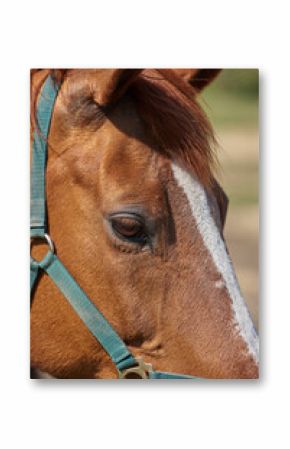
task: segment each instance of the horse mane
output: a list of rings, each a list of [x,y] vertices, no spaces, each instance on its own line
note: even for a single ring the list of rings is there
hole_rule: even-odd
[[[129,87],[127,93],[133,98],[140,116],[147,130],[153,138],[159,151],[176,160],[187,169],[193,172],[204,186],[211,187],[213,180],[213,172],[216,162],[214,150],[215,146],[215,138],[211,124],[196,99],[196,92],[193,87],[178,76],[173,70],[165,69],[144,69],[136,78]],[[89,101],[84,101],[80,113],[84,124],[100,124],[104,115],[102,107]],[[70,71],[65,69],[49,70],[49,72],[57,84],[61,84]],[[35,124],[36,102],[37,94],[33,92],[31,104],[33,120]],[[76,110],[72,116],[76,117]],[[35,70],[30,73],[34,75]]]
[[[171,70],[144,70],[136,79],[130,88],[135,99],[140,116],[162,151],[166,153],[171,159],[176,160],[186,168],[194,172],[203,185],[211,185],[213,178],[212,172],[215,165],[215,140],[212,127],[205,114],[196,100],[196,93],[194,89]]]

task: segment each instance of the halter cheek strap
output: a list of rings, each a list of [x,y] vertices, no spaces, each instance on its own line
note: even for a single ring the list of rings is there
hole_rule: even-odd
[[[52,280],[90,331],[110,356],[118,371],[120,378],[181,379],[194,378],[186,375],[154,371],[151,365],[146,363],[141,359],[134,357],[125,344],[103,315],[85,293],[67,270],[55,253],[54,245],[47,231],[46,200],[46,183],[45,179],[47,155],[47,142],[54,105],[58,93],[58,89],[51,77],[48,76],[42,89],[37,109],[37,121],[39,129],[34,132],[32,152],[31,197],[30,231],[32,244],[36,239],[47,242],[48,250],[46,255],[41,261],[37,261],[31,257],[30,270],[31,296],[41,271],[45,272]]]

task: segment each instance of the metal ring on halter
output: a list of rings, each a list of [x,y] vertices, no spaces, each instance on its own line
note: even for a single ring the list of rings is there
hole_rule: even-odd
[[[119,378],[122,379],[149,379],[149,373],[153,371],[152,366],[153,365],[145,363],[142,358],[137,357],[136,360],[138,364],[135,366],[119,371]]]
[[[45,233],[46,234],[41,235],[37,235],[31,236],[31,245],[34,240],[41,240],[45,242],[48,246],[49,250],[42,260],[39,261],[35,260],[31,255],[31,263],[36,266],[41,266],[46,264],[51,258],[54,255],[55,251],[54,243],[49,235]]]

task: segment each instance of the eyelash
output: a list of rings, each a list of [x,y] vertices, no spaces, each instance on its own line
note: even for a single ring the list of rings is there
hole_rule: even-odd
[[[132,242],[129,241],[115,235],[117,234],[113,233],[112,234],[112,241],[114,248],[123,253],[132,254],[137,254],[145,251],[149,249],[152,250],[149,240],[144,244],[140,244]]]

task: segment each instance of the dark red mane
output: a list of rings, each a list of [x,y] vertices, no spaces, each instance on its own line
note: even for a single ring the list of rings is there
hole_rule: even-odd
[[[210,185],[212,178],[212,169],[214,162],[214,155],[213,150],[215,141],[212,128],[206,116],[196,101],[196,93],[192,87],[180,78],[171,70],[144,70],[137,78],[130,88],[137,104],[138,110],[148,129],[162,150],[172,158],[176,159],[186,167],[192,169],[197,176],[204,185]]]

